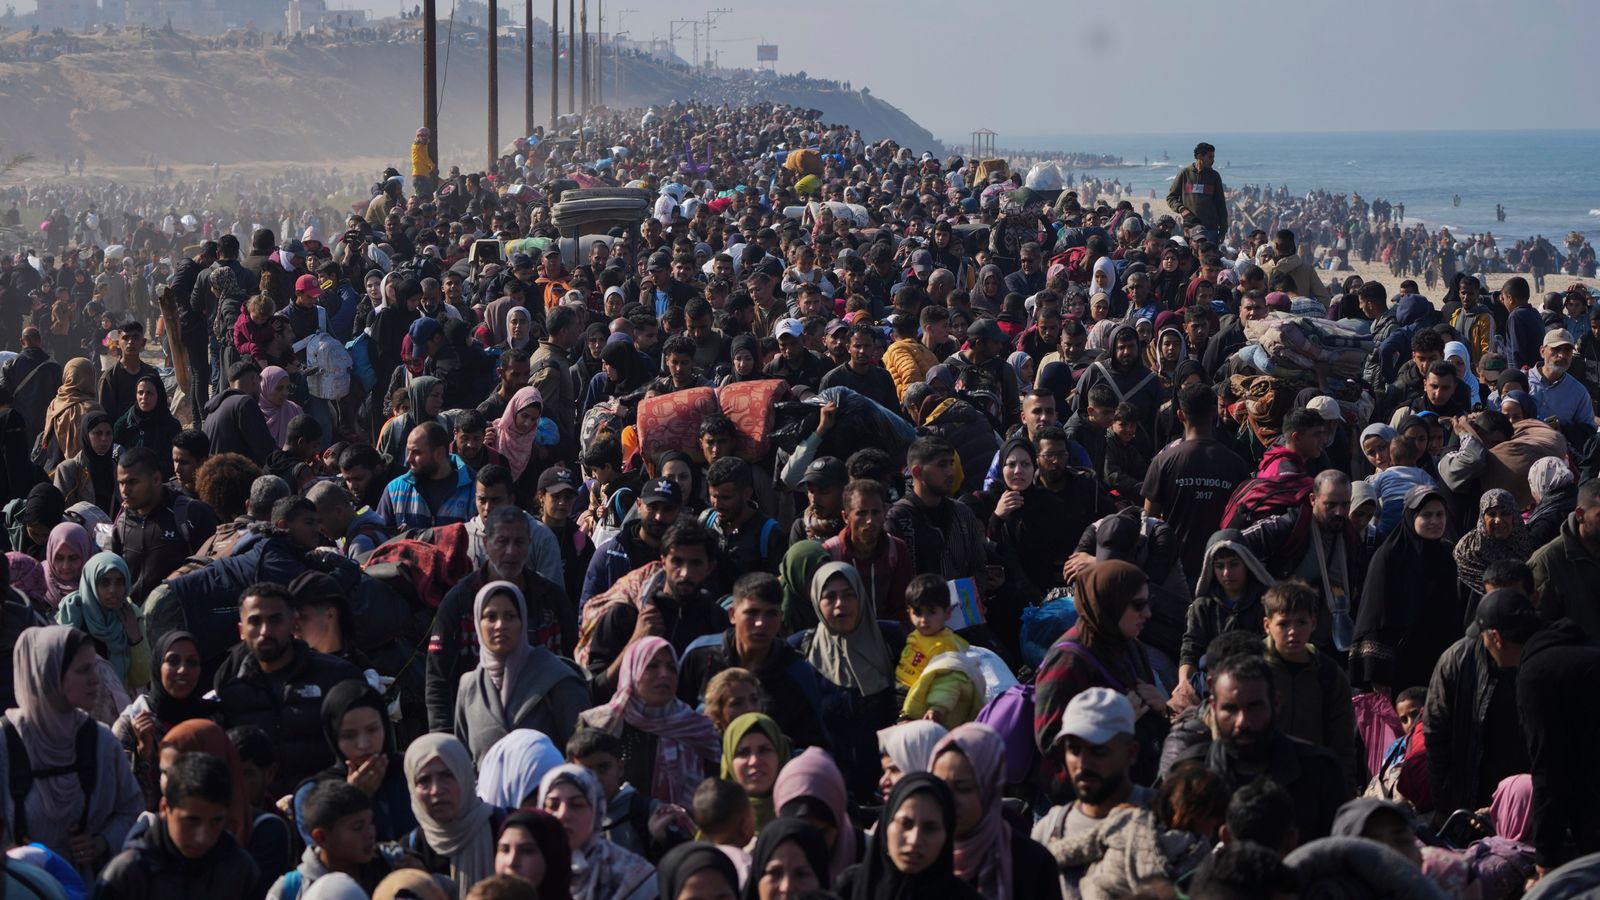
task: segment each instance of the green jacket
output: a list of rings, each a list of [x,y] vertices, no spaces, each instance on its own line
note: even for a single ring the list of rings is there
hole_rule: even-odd
[[[1358,740],[1349,679],[1333,659],[1309,644],[1310,664],[1296,669],[1278,655],[1269,636],[1264,641],[1264,655],[1272,674],[1278,709],[1276,723],[1279,730],[1289,735],[1324,747],[1335,755],[1352,792],[1360,786],[1361,775],[1358,757]]]
[[[1182,218],[1184,225],[1199,225],[1215,229],[1219,236],[1225,235],[1227,228],[1227,214],[1223,183],[1215,168],[1201,171],[1196,164],[1192,164],[1179,171],[1172,181],[1167,200],[1169,207]]]

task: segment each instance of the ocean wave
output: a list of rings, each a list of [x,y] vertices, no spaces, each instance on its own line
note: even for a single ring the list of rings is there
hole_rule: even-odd
[[[1589,216],[1600,217],[1600,209],[1591,209],[1588,213]]]

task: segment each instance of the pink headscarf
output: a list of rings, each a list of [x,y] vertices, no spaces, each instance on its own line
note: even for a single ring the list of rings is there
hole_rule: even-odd
[[[803,797],[815,798],[829,808],[834,818],[837,836],[832,853],[831,872],[823,883],[832,883],[844,870],[856,861],[856,831],[847,815],[847,793],[843,777],[832,757],[819,747],[810,747],[784,765],[774,784],[772,799],[774,809],[780,812],[792,800]]]
[[[94,551],[90,535],[80,524],[62,521],[53,528],[47,541],[44,576],[46,580],[45,599],[51,607],[58,606],[66,596],[79,589],[78,578],[67,581],[58,581],[53,574],[53,560],[60,547],[68,543],[76,549],[85,564]]]
[[[1526,841],[1533,793],[1531,774],[1518,774],[1503,779],[1493,793],[1489,811],[1489,815],[1498,836],[1513,841]]]
[[[663,707],[648,707],[636,695],[637,686],[649,664],[660,651],[665,650],[677,665],[677,656],[668,641],[653,635],[631,643],[624,652],[615,693],[607,705],[588,710],[581,717],[584,724],[619,735],[624,724],[654,735],[658,740],[650,795],[657,800],[686,807],[692,805],[694,791],[705,776],[705,763],[720,761],[720,737],[711,721],[675,696]]]
[[[6,554],[9,570],[9,584],[31,602],[44,602],[47,595],[47,587],[43,564],[22,552],[11,551]]]
[[[955,873],[971,884],[985,900],[1009,900],[1012,892],[1013,867],[1010,827],[1004,820],[1000,807],[1006,776],[1004,739],[991,726],[979,723],[968,723],[955,728],[935,745],[929,766],[944,752],[954,750],[965,755],[978,781],[983,817],[969,837],[957,838],[955,849]]]
[[[275,442],[275,448],[281,448],[286,442],[288,426],[291,420],[302,413],[301,407],[293,401],[287,399],[280,405],[272,405],[267,398],[278,386],[289,378],[289,373],[283,368],[276,366],[269,366],[262,373],[260,393],[258,404],[265,418],[268,429]]]
[[[537,431],[537,422],[534,428],[524,431],[517,427],[516,418],[519,413],[531,406],[543,406],[542,395],[535,387],[527,386],[517,391],[500,417],[493,423],[496,436],[495,449],[505,458],[514,480],[521,477],[531,456]]]

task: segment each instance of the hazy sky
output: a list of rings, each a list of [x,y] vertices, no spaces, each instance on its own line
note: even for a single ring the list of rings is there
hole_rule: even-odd
[[[1006,136],[1115,133],[1600,128],[1589,44],[1600,18],[1596,0],[1344,0],[1337,2],[1242,0],[1039,3],[1035,0],[986,0],[978,4],[918,0],[720,0],[734,11],[721,18],[711,36],[726,65],[752,65],[759,38],[780,45],[779,69],[851,81],[901,108],[939,137],[960,137],[981,126]],[[711,3],[635,0],[623,26],[637,39],[667,33],[671,19],[702,16]],[[359,6],[381,15],[395,15],[401,0],[331,0],[330,6]],[[535,0],[536,15],[548,16],[549,0]],[[691,55],[687,27],[679,44],[681,55]],[[520,19],[521,0],[501,0]],[[3,0],[26,12],[33,0]],[[612,14],[630,0],[611,0]],[[437,0],[442,14],[451,0]]]

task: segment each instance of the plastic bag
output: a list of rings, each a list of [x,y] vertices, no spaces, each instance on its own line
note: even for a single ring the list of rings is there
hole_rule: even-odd
[[[1078,617],[1074,596],[1069,592],[1062,596],[1047,600],[1040,604],[1023,607],[1021,615],[1020,650],[1023,663],[1036,671],[1051,647],[1075,624]]]

